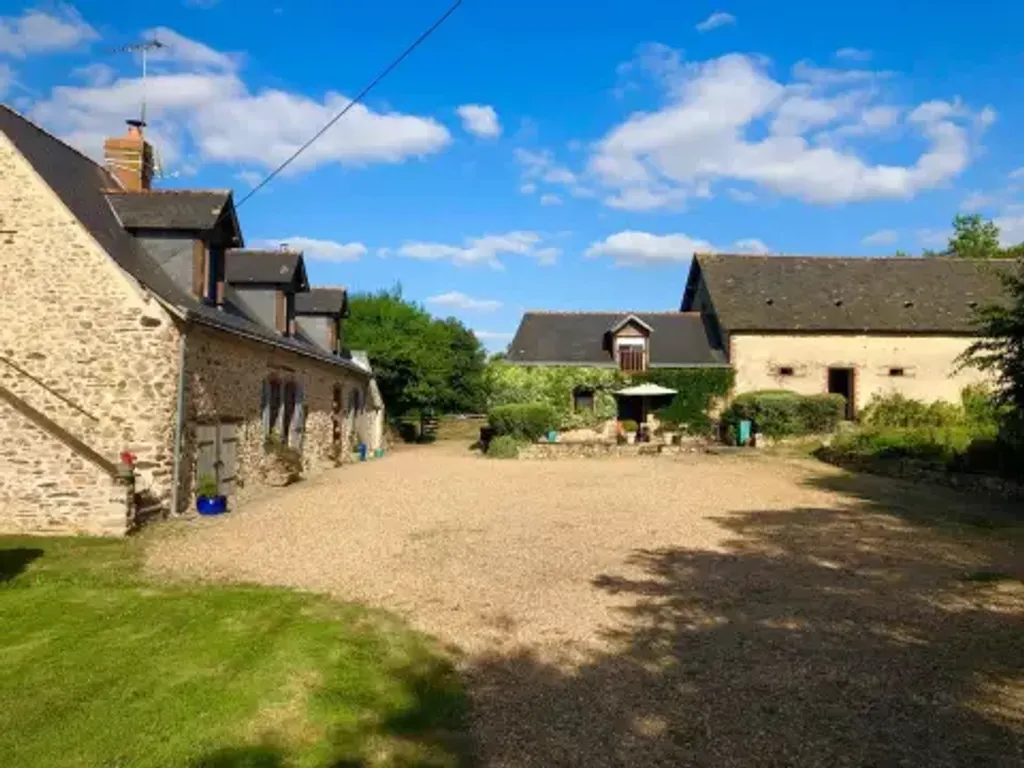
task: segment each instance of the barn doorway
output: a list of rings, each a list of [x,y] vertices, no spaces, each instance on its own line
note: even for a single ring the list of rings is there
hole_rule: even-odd
[[[853,420],[856,414],[855,405],[855,368],[828,368],[828,393],[842,395],[846,401],[845,419]]]

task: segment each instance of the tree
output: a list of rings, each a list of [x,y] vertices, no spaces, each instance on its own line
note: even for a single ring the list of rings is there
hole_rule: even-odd
[[[955,215],[953,222],[953,232],[944,251],[938,252],[926,250],[923,255],[927,257],[943,256],[970,259],[985,259],[1012,258],[1020,253],[1022,245],[1004,249],[1000,244],[1000,229],[994,222],[986,219],[979,215]]]
[[[373,366],[385,404],[391,414],[398,416],[415,411],[426,412],[479,410],[485,400],[484,387],[485,352],[476,337],[454,318],[435,320],[424,308],[403,298],[400,286],[391,290],[353,295],[349,300],[350,314],[344,330],[347,348],[366,350]]]
[[[998,401],[1019,418],[1024,412],[1024,260],[1018,260],[1016,268],[1000,275],[1006,287],[1008,302],[988,305],[978,310],[977,324],[980,338],[970,346],[964,355],[963,362],[994,375]]]

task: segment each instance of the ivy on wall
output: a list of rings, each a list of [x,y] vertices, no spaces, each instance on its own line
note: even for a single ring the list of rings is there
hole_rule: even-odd
[[[692,433],[705,433],[710,427],[709,411],[733,389],[734,373],[731,368],[661,368],[627,376],[613,368],[566,366],[523,366],[496,360],[488,366],[487,375],[491,406],[513,403],[544,402],[552,406],[558,415],[563,429],[595,426],[616,416],[617,406],[613,392],[630,385],[648,382],[675,389],[678,393],[669,405],[658,413],[660,418],[683,425]],[[573,408],[573,393],[578,389],[591,390],[594,395],[594,410],[576,413]]]

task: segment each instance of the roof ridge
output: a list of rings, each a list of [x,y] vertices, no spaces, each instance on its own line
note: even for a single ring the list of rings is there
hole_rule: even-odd
[[[154,189],[148,189],[136,191],[119,188],[118,189],[104,190],[104,194],[111,195],[135,195],[139,196],[186,195],[232,195],[234,191],[228,188],[194,189],[166,189],[162,188]]]
[[[941,262],[974,263],[1001,262],[1008,260],[1003,258],[969,259],[951,256],[894,256],[849,255],[772,253],[760,254],[720,252],[696,252],[694,257],[722,257],[732,259],[812,259],[818,261],[841,261],[880,262],[884,261],[919,263]]]
[[[669,310],[555,310],[527,309],[523,314],[554,315],[562,315],[566,316],[577,315],[613,315],[618,316],[641,315],[649,315],[672,316],[680,315],[699,314],[694,312],[685,312]]]

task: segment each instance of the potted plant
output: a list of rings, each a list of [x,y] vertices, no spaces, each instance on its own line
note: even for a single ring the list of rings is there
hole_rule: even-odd
[[[636,434],[639,427],[637,421],[628,419],[620,422],[621,427],[625,435],[626,443],[630,445],[635,444],[636,440]]]
[[[662,437],[665,445],[670,445],[674,444],[676,434],[678,430],[678,425],[673,422],[665,421],[661,423],[660,430],[660,434]]]
[[[198,479],[196,490],[197,497],[196,508],[199,514],[209,516],[223,514],[227,508],[227,497],[219,493],[218,483],[213,475],[205,474]]]

